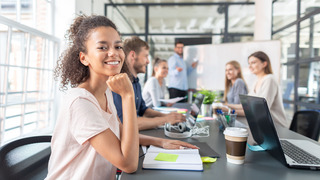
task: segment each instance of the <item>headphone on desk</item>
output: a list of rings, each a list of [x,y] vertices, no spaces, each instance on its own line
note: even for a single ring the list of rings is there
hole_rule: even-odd
[[[170,123],[166,123],[164,127],[164,132],[166,136],[173,138],[186,138],[191,136],[192,134],[189,127],[188,128],[185,122],[180,122],[182,123],[179,123],[172,125]]]

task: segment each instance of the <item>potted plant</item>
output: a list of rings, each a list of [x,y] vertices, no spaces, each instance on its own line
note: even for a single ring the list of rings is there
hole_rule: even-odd
[[[202,89],[198,91],[197,92],[194,96],[195,96],[199,93],[204,95],[205,96],[203,102],[203,104],[201,108],[201,114],[204,116],[209,117],[207,116],[212,116],[212,108],[211,106],[212,104],[215,100],[217,96],[217,93],[215,91],[211,91],[206,89]]]

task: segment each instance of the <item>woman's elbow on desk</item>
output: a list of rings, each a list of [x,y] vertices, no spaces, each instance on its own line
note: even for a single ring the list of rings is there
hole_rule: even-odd
[[[123,172],[128,173],[132,173],[136,172],[138,167],[138,163],[133,163],[135,164],[131,163],[127,166],[122,168],[118,168],[121,169]]]

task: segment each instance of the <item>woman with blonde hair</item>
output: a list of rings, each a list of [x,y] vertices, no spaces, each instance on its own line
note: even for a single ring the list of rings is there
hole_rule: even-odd
[[[239,94],[247,94],[248,92],[246,84],[243,78],[243,77],[240,64],[237,61],[233,60],[234,61],[230,61],[226,64],[225,75],[225,84],[224,99],[225,103],[232,104],[240,104]]]

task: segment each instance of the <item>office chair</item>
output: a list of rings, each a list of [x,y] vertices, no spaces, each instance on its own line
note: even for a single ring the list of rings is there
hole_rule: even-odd
[[[32,137],[27,137],[23,138],[10,142],[6,144],[0,148],[0,179],[43,179],[47,176],[47,171],[48,162],[51,152],[50,144],[51,140],[51,136],[34,136]]]
[[[304,111],[299,111],[295,112],[292,122],[290,126],[290,130],[294,131],[300,134],[310,138],[316,141],[318,141],[319,137],[320,127],[320,112],[311,110],[302,110]]]

